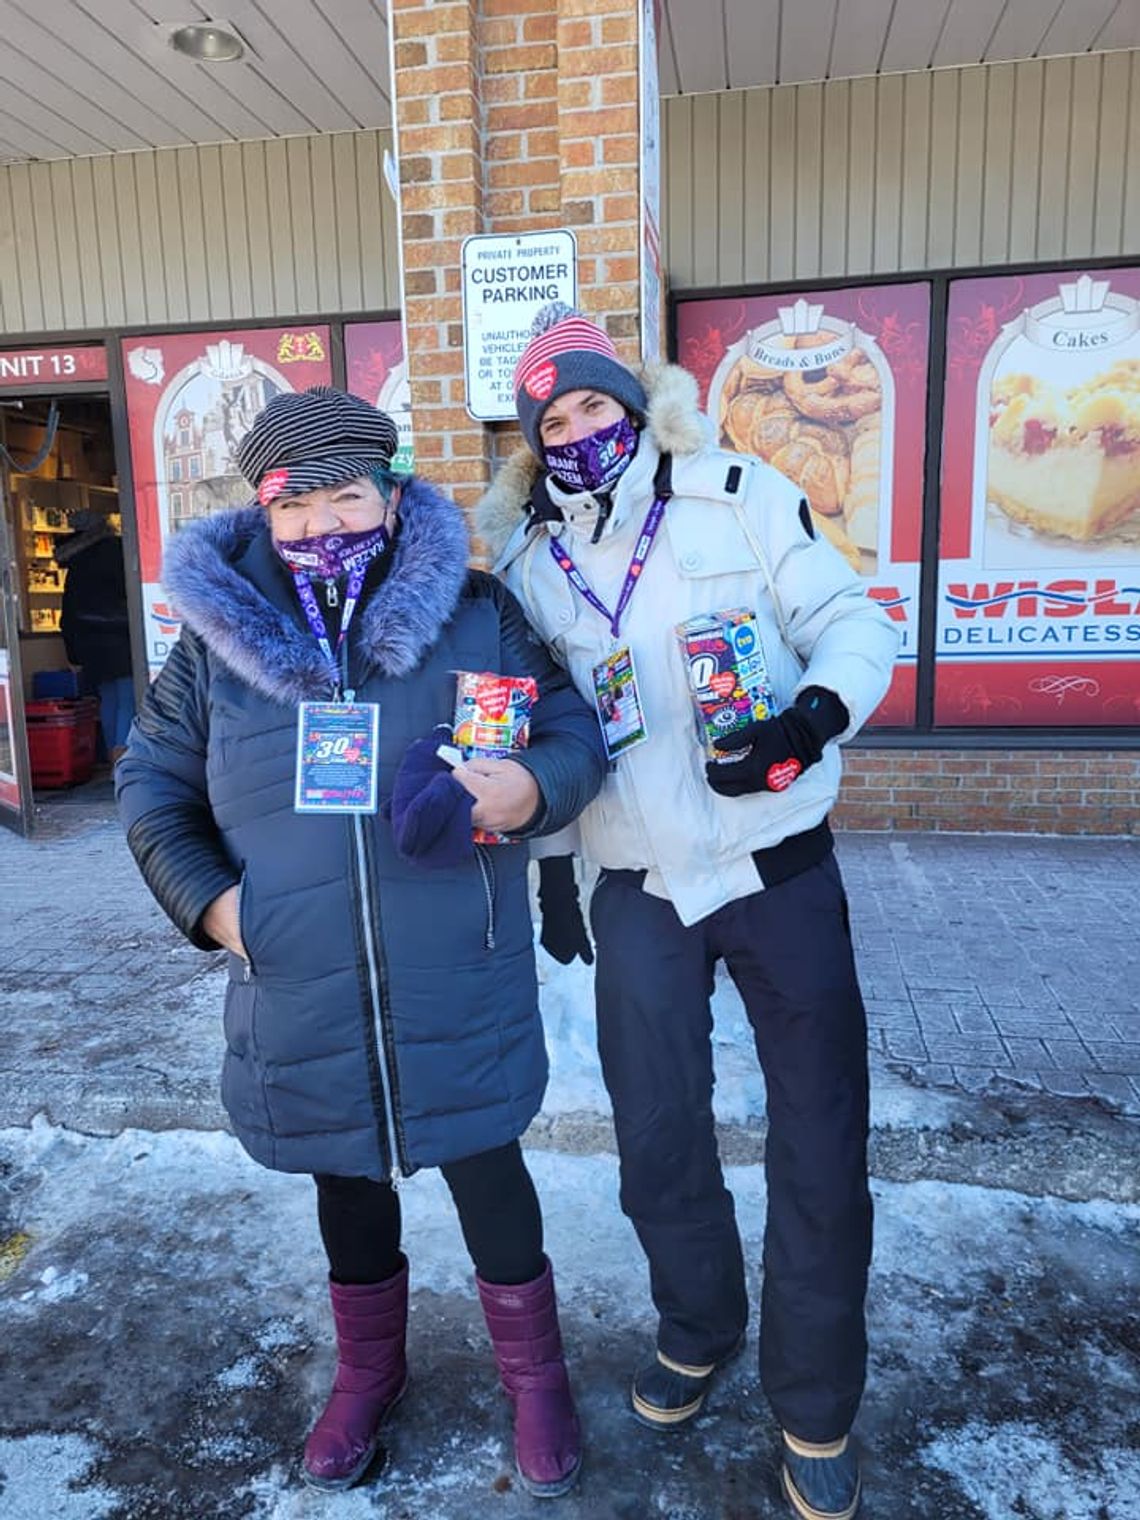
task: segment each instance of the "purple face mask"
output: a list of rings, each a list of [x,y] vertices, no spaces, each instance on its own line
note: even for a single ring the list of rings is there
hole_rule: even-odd
[[[573,442],[544,448],[544,456],[548,470],[562,484],[572,489],[595,493],[613,486],[631,462],[637,448],[638,434],[628,417],[622,417],[618,422]]]
[[[275,550],[290,569],[301,571],[316,579],[334,580],[360,569],[386,550],[390,542],[388,531],[380,526],[368,530],[321,535],[289,541],[274,541]]]

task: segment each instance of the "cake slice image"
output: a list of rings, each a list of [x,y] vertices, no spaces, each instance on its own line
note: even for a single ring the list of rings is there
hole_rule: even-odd
[[[994,384],[991,395],[987,497],[1012,519],[1040,532],[1085,542],[1106,535],[1140,507],[1140,361],[1125,360],[1067,393],[1030,374],[1008,374]]]

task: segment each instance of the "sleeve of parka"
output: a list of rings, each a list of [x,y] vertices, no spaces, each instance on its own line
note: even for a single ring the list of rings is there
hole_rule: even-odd
[[[810,515],[798,489],[774,472],[764,472],[769,478],[759,482],[744,510],[751,510],[768,563],[774,593],[779,602],[788,641],[804,666],[795,694],[814,684],[838,694],[850,717],[849,726],[837,738],[841,743],[852,737],[869,718],[887,691],[899,645],[899,635],[882,607],[867,594],[864,583],[837,550],[819,534],[809,533]],[[757,495],[763,500],[757,511]]]
[[[514,757],[533,774],[542,795],[541,809],[528,827],[517,832],[520,838],[553,834],[571,822],[599,792],[606,773],[607,759],[596,714],[576,690],[567,672],[554,661],[540,638],[527,621],[519,602],[500,580],[483,572],[475,572],[486,594],[493,597],[499,609],[501,674],[534,677],[540,694],[533,710],[528,747]]]
[[[192,943],[203,950],[220,948],[200,927],[207,905],[239,880],[214,823],[207,795],[205,774],[207,735],[206,657],[200,642],[185,628],[160,673],[149,689],[130,733],[128,748],[115,770],[116,795],[128,845],[151,892],[165,913]]]

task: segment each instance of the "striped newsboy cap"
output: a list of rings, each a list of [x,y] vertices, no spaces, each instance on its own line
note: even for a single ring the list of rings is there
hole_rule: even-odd
[[[329,386],[316,386],[301,392],[280,392],[260,411],[237,449],[237,466],[264,506],[281,495],[294,495],[368,476],[378,467],[389,469],[400,440],[392,418],[360,398]]]
[[[526,441],[539,460],[544,458],[539,430],[543,414],[552,401],[573,390],[590,389],[613,397],[642,421],[649,401],[639,380],[620,359],[610,337],[592,321],[560,302],[553,302],[542,308],[534,319],[531,338],[518,361],[513,375],[517,415]]]

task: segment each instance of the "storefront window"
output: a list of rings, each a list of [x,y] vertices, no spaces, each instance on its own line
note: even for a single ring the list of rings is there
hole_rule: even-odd
[[[1002,275],[952,281],[949,296],[943,452],[934,722],[941,726],[1121,726],[1140,722],[1140,267],[1099,271]]]

